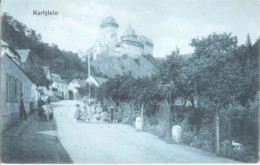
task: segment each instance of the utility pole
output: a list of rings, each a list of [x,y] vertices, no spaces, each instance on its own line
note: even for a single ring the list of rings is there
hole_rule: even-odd
[[[166,121],[166,138],[165,136],[166,140],[169,140],[171,137],[171,93],[170,89],[168,95],[169,99],[169,103],[167,108],[166,109],[166,117],[165,115]]]
[[[144,120],[143,121],[144,116],[143,115],[144,111],[143,113],[144,109],[144,104],[142,104],[141,107],[141,117],[142,123],[141,128],[141,132],[143,132],[143,122]]]
[[[89,82],[88,80],[89,91],[88,102],[90,105],[90,55],[88,52],[88,76]]]

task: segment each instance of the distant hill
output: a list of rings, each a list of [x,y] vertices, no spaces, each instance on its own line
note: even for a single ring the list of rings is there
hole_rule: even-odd
[[[122,75],[125,73],[133,72],[131,73],[136,77],[143,77],[148,76],[148,77],[157,72],[158,70],[154,64],[149,60],[143,56],[141,56],[137,58],[132,58],[125,55],[123,56],[110,56],[106,54],[100,54],[95,60],[91,61],[91,65],[92,71],[93,72],[98,75],[103,75],[103,77],[113,77],[117,75],[117,74]],[[154,57],[150,57],[151,59]],[[156,59],[153,60],[156,61]]]

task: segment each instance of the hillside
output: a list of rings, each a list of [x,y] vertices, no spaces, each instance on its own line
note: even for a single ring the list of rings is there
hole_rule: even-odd
[[[1,18],[1,35],[2,33],[1,39],[8,43],[12,48],[17,49],[30,49],[30,54],[28,58],[31,58],[31,63],[29,64],[29,68],[27,68],[27,75],[32,78],[36,85],[48,85],[46,84],[42,84],[42,80],[38,77],[33,77],[32,75],[42,74],[41,68],[46,65],[50,67],[51,72],[59,74],[65,80],[69,81],[75,78],[79,78],[83,79],[86,78],[87,66],[83,64],[77,53],[75,53],[68,51],[64,51],[60,49],[57,45],[53,44],[48,44],[42,41],[40,34],[26,26],[24,23],[20,22],[7,13],[4,13]]]
[[[141,77],[150,76],[155,73],[157,72],[157,68],[153,65],[151,61],[147,60],[145,57],[141,56],[137,58],[132,58],[125,55],[120,57],[118,56],[110,56],[105,54],[101,54],[96,59],[91,62],[91,67],[97,75],[98,73],[107,77],[113,77],[118,74],[121,75],[131,72],[136,77]]]

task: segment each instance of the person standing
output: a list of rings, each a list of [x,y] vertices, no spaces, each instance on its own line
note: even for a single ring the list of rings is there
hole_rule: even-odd
[[[41,119],[43,119],[44,114],[44,110],[42,106],[43,106],[43,101],[42,101],[40,96],[38,102],[37,100],[38,106],[38,114]]]
[[[83,108],[83,118],[84,122],[86,122],[88,118],[88,114],[86,105],[84,105]]]
[[[27,119],[27,117],[24,105],[23,98],[23,93],[21,93],[21,99],[19,111],[20,113],[20,119]]]
[[[112,106],[110,109],[110,120],[112,124],[114,121],[114,108]]]
[[[91,122],[92,116],[92,109],[90,105],[88,105],[87,112],[88,122]]]
[[[76,110],[74,116],[75,117],[78,122],[80,118],[80,107],[79,106],[81,105],[77,104],[76,105]]]
[[[43,101],[42,101],[40,96],[38,102],[37,100],[38,106],[38,108],[42,107],[43,103]]]

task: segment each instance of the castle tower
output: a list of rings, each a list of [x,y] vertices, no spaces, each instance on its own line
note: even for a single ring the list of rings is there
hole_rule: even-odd
[[[101,44],[102,46],[115,47],[118,41],[118,28],[119,26],[115,19],[111,16],[109,16],[102,21],[100,25],[100,38]]]
[[[122,49],[122,54],[127,54],[133,57],[134,57],[142,55],[144,47],[144,44],[140,42],[140,41],[134,30],[130,25],[127,30],[125,32],[121,37],[121,43],[123,48],[124,46],[124,49]]]

